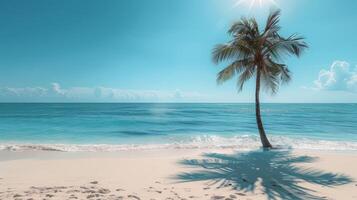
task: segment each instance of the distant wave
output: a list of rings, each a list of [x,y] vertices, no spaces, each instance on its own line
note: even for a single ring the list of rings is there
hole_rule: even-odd
[[[247,136],[223,137],[211,135],[206,135],[204,136],[196,136],[182,140],[172,141],[171,143],[161,144],[48,144],[4,143],[0,144],[0,150],[7,151],[51,151],[74,152],[114,152],[119,151],[142,150],[169,149],[224,149],[247,150],[251,150],[260,148],[260,141],[259,137],[253,136]],[[292,138],[280,136],[272,136],[270,139],[273,144],[282,148],[323,150],[346,151],[357,151],[357,142],[337,141],[318,140],[303,138]]]

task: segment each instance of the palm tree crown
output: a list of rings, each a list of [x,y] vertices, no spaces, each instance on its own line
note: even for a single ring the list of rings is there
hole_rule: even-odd
[[[259,70],[261,74],[261,80],[265,87],[271,90],[272,93],[276,93],[280,83],[285,83],[291,80],[290,72],[286,65],[280,63],[284,55],[294,55],[299,57],[304,49],[307,48],[307,44],[303,40],[304,38],[294,34],[286,38],[282,36],[278,33],[280,29],[279,23],[280,11],[278,10],[271,13],[268,18],[264,29],[260,31],[258,24],[254,18],[243,18],[232,25],[228,32],[233,38],[230,42],[216,46],[213,51],[213,61],[217,64],[223,61],[232,61],[228,66],[218,73],[216,82],[221,83],[233,77],[234,75],[239,74],[239,78],[237,84],[239,91],[241,91],[245,82],[249,79]]]

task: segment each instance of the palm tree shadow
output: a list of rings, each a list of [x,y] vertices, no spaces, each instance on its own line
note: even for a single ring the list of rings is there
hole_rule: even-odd
[[[306,182],[323,186],[331,187],[346,184],[353,181],[350,177],[342,174],[331,173],[309,168],[300,167],[295,164],[302,163],[313,163],[317,158],[306,156],[296,156],[292,154],[290,150],[272,150],[268,151],[260,150],[246,153],[228,155],[224,154],[211,153],[203,155],[203,159],[182,160],[180,163],[186,166],[201,168],[197,171],[186,173],[182,173],[175,176],[175,178],[182,182],[201,181],[209,181],[210,184],[220,187],[230,186],[237,190],[246,192],[250,191],[253,192],[256,188],[256,182],[261,184],[263,192],[267,195],[267,199],[288,199],[300,200],[311,199],[324,199],[321,197],[317,196],[315,191],[306,187],[301,186],[300,182]]]

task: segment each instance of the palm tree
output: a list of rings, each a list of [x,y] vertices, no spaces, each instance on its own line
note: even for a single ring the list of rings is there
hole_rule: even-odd
[[[216,64],[229,61],[229,65],[217,74],[217,83],[220,84],[231,78],[235,75],[239,75],[237,85],[239,91],[241,91],[245,82],[254,76],[256,77],[255,100],[256,121],[259,132],[262,145],[265,148],[270,148],[272,147],[266,135],[261,118],[259,96],[261,84],[274,95],[277,91],[280,84],[289,82],[291,78],[290,72],[286,65],[281,63],[284,56],[289,55],[300,56],[304,49],[308,47],[304,41],[304,38],[294,34],[286,38],[279,34],[280,26],[278,25],[281,11],[277,10],[270,13],[266,23],[264,29],[260,30],[257,21],[253,18],[248,19],[244,18],[232,25],[228,32],[232,38],[227,44],[220,44],[215,47],[212,54],[213,60]]]

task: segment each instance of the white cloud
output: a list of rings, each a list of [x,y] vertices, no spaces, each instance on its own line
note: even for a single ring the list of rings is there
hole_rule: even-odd
[[[21,88],[7,87],[0,87],[0,96],[25,96],[29,97],[38,96],[45,96],[48,91],[48,89],[41,87],[25,87]]]
[[[54,93],[61,95],[64,95],[66,91],[62,90],[61,87],[59,83],[52,83],[51,86],[52,84],[52,89]]]
[[[357,68],[355,69],[351,69],[349,63],[345,61],[334,61],[332,65],[331,64],[330,69],[326,70],[324,69],[320,70],[318,77],[314,82],[316,88],[322,90],[331,90],[342,91],[357,92]]]
[[[29,101],[33,100],[38,101],[94,101],[127,102],[137,102],[178,101],[195,101],[202,100],[203,96],[195,92],[182,92],[178,90],[169,91],[155,90],[132,90],[116,88],[102,87],[74,87],[64,88],[58,83],[51,83],[51,86],[47,88],[43,87],[27,87],[23,88],[5,87],[0,87],[0,101],[9,100]]]

